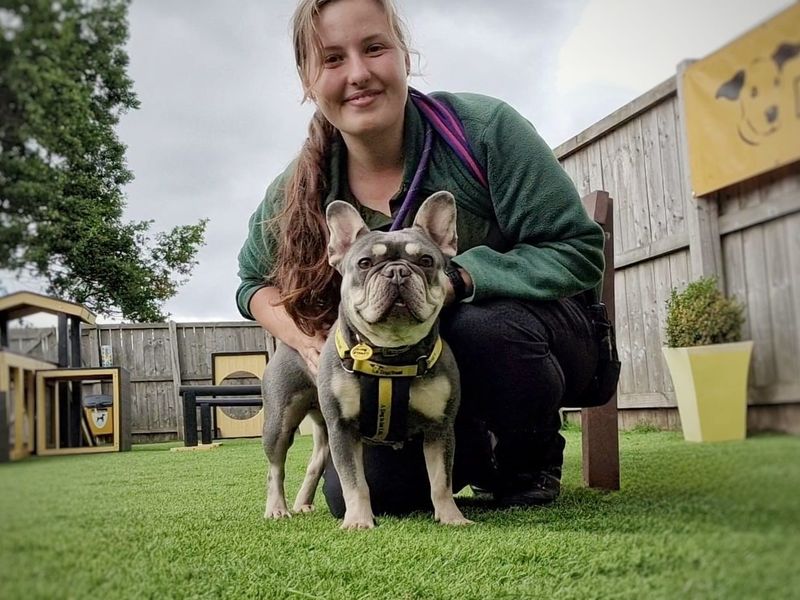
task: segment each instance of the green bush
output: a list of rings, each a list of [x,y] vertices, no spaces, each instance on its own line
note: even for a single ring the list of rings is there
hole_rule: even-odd
[[[674,287],[667,302],[667,317],[666,326],[667,346],[672,347],[688,347],[740,341],[742,326],[744,322],[744,307],[734,299],[725,297],[718,289],[716,279],[712,277],[706,277],[690,283],[684,291],[679,293]]]

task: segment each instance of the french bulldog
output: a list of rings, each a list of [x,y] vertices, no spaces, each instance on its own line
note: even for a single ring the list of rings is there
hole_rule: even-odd
[[[313,422],[313,451],[292,512],[313,511],[313,497],[330,453],[339,476],[346,508],[342,529],[370,529],[375,524],[362,458],[363,443],[386,443],[400,447],[408,438],[421,433],[435,520],[450,525],[470,524],[453,501],[452,472],[454,449],[454,422],[460,398],[459,375],[453,355],[438,333],[438,317],[446,294],[444,268],[457,249],[455,200],[449,192],[438,192],[429,197],[420,207],[412,227],[392,232],[369,231],[356,209],[346,202],[336,201],[327,206],[326,217],[329,233],[328,262],[342,274],[340,313],[320,354],[317,377],[313,377],[301,355],[288,346],[280,343],[262,378],[265,416],[263,444],[269,462],[265,518],[289,517],[284,488],[286,455],[301,420],[309,414]]]

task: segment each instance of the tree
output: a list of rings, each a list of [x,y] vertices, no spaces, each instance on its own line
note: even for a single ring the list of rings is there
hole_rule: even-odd
[[[133,178],[125,163],[125,147],[117,138],[114,128],[125,111],[139,107],[127,73],[128,57],[124,47],[128,34],[127,14],[128,0],[0,0],[0,268],[32,273],[47,282],[49,293],[83,303],[93,311],[137,321],[163,321],[162,307],[191,273],[199,247],[203,244],[206,222],[176,227],[168,233],[149,234],[152,221],[122,222],[125,197],[121,188]]]

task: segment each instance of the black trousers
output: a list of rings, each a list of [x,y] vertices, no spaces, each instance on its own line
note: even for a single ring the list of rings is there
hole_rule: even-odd
[[[559,431],[561,425],[559,408],[571,405],[588,385],[597,365],[597,346],[583,302],[574,297],[556,301],[537,302],[503,299],[480,303],[463,303],[444,309],[441,318],[441,333],[455,354],[461,377],[461,404],[456,422],[456,446],[453,479],[455,493],[469,483],[493,490],[521,474],[561,468],[565,442]],[[431,509],[430,490],[420,439],[408,441],[401,450],[364,444],[365,471],[374,512],[378,514],[397,514]],[[334,516],[342,517],[345,509],[339,478],[331,461],[324,474],[323,493]]]

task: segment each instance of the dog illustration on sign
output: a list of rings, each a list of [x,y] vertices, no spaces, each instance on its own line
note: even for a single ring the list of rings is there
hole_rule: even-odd
[[[752,61],[748,67],[739,70],[716,91],[715,99],[738,101],[741,107],[741,114],[738,126],[739,136],[745,143],[756,146],[779,129],[783,118],[800,118],[800,75],[793,76],[793,81],[788,82],[794,95],[794,107],[781,106],[782,90],[785,83],[784,64],[800,55],[800,43],[781,43],[769,58],[759,57]]]

